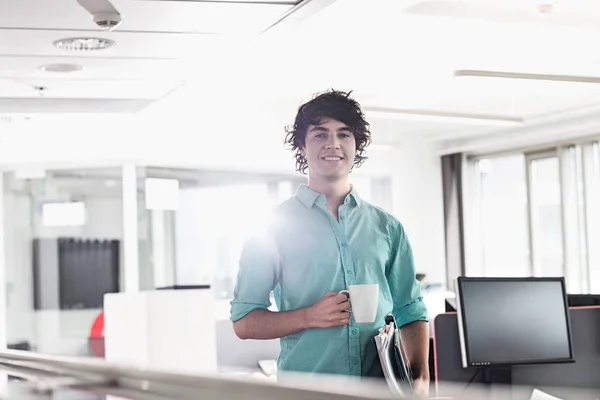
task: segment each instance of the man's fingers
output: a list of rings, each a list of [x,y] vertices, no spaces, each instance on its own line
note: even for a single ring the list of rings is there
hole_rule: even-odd
[[[340,294],[337,292],[328,292],[322,297],[325,298],[329,298],[338,296]]]
[[[343,293],[341,293],[336,295],[334,300],[339,304],[348,302],[349,297],[345,294]]]
[[[332,322],[336,322],[345,319],[349,319],[350,317],[350,312],[344,309],[344,310],[335,311],[331,313],[330,314],[326,319],[327,321]]]
[[[340,311],[345,311],[351,308],[351,306],[350,302],[346,301],[347,302],[343,302],[336,305],[336,309]]]
[[[347,325],[351,322],[350,321],[349,317],[348,317],[340,319],[338,318],[334,320],[328,322],[329,327],[333,327],[338,326]]]

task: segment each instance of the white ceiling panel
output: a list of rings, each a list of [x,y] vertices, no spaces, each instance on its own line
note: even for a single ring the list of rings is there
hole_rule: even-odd
[[[117,80],[128,79],[135,80],[156,78],[161,79],[173,77],[181,78],[185,76],[187,68],[183,60],[177,59],[149,58],[135,58],[131,59],[121,58],[62,57],[10,56],[0,56],[0,76],[9,79],[49,79],[56,80],[85,79],[108,80],[112,79]],[[40,69],[41,66],[51,64],[61,64],[68,63],[81,66],[83,70],[69,73],[46,72]]]
[[[0,114],[79,114],[106,114],[135,113],[150,105],[151,100],[135,99],[82,99],[78,98],[66,99],[44,98],[24,99],[26,98],[0,98]]]
[[[54,80],[46,79],[0,79],[0,89],[1,97],[39,97],[39,92],[35,90],[33,86],[44,87],[43,96],[55,98],[97,98],[101,99],[110,98],[129,98],[133,97],[142,99],[160,99],[181,84],[180,82],[153,80],[105,80],[97,79],[93,80],[87,79]]]
[[[112,32],[102,31],[93,21],[92,15],[75,0],[20,0],[16,1],[0,1],[0,109],[3,114],[62,114],[136,112],[176,91],[188,80],[226,82],[228,76],[213,77],[221,65],[228,65],[242,46],[295,9],[299,1],[216,1],[110,0],[121,16],[123,22]],[[53,43],[57,40],[73,37],[100,37],[115,41],[117,45],[105,50],[83,52],[71,52],[57,49]],[[46,72],[40,67],[50,64],[74,64],[78,70],[66,73]],[[331,3],[332,0],[312,0],[312,3]]]
[[[87,52],[72,52],[60,50],[53,45],[54,41],[65,38],[82,36],[82,32],[74,31],[56,31],[0,29],[0,55],[48,57],[86,57],[121,58],[133,59],[140,58],[189,58],[200,57],[208,51],[219,49],[225,42],[225,38],[219,35],[205,34],[168,34],[128,32],[97,32],[94,37],[106,38],[116,41],[116,46],[107,49]]]
[[[99,31],[89,13],[72,0],[0,0],[0,95],[4,109],[62,113],[119,108],[132,112],[145,108],[147,101],[166,98],[146,108],[143,114],[200,121],[194,113],[201,103],[213,119],[201,122],[218,125],[217,116],[256,114],[271,134],[292,119],[298,105],[317,91],[332,87],[353,91],[363,106],[519,117],[528,121],[600,104],[600,85],[456,78],[452,75],[456,69],[487,69],[513,72],[600,75],[600,58],[595,45],[600,39],[600,9],[593,0],[554,0],[551,14],[542,19],[536,9],[542,2],[531,0],[467,0],[420,1],[388,0],[340,0],[305,19],[301,11],[282,24],[286,29],[270,31],[273,35],[256,36],[294,8],[295,1],[265,0],[263,5],[251,0],[206,2],[190,0],[111,0],[124,19],[114,32]],[[492,127],[397,119],[385,124],[374,122],[373,135],[381,142],[400,142],[411,136],[441,138],[473,136],[492,132]],[[118,45],[108,50],[85,53],[69,53],[54,48],[53,40],[78,36],[96,36],[114,39]],[[42,72],[39,66],[54,63],[73,63],[83,66],[81,71],[65,74]],[[35,84],[49,87],[42,99],[32,88]],[[312,0],[309,4],[330,4],[332,0]],[[75,99],[88,99],[78,105]]]
[[[257,32],[269,25],[272,21],[292,7],[288,4],[256,4],[214,3],[182,1],[111,0],[112,3],[122,16],[122,23],[116,30],[123,31],[148,32],[181,32],[224,33]],[[20,0],[16,1],[4,1],[0,15],[0,26],[8,28],[52,30],[98,30],[90,14],[73,0],[53,0],[50,8],[47,0]],[[43,10],[43,12],[35,12],[31,10]]]
[[[503,22],[513,22],[539,25],[588,27],[596,27],[600,21],[600,9],[596,0],[562,0],[558,1],[528,0],[478,0],[460,1],[435,0],[431,1],[421,1],[405,10],[409,13],[463,19],[481,20]]]

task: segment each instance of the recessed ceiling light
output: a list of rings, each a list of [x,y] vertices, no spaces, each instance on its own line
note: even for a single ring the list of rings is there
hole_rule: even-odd
[[[112,40],[103,38],[87,37],[77,37],[73,38],[67,38],[58,40],[54,42],[54,46],[62,50],[73,51],[90,51],[107,49],[116,45],[116,43]]]
[[[38,67],[43,71],[47,72],[66,73],[80,71],[84,68],[81,65],[65,63],[59,63],[55,64],[49,64]]]
[[[549,15],[553,12],[554,6],[552,3],[542,3],[537,6],[537,12],[540,16],[544,17]]]

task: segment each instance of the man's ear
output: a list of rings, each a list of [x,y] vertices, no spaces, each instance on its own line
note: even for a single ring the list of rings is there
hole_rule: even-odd
[[[304,157],[306,158],[306,154],[305,147],[301,147],[300,150],[300,154]]]

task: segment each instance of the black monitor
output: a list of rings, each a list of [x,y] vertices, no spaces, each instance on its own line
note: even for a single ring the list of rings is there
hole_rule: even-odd
[[[489,367],[531,364],[574,362],[571,338],[570,323],[564,278],[481,278],[459,277],[457,281],[457,310],[463,367]]]
[[[596,294],[568,294],[568,302],[570,307],[600,306],[600,295]]]

